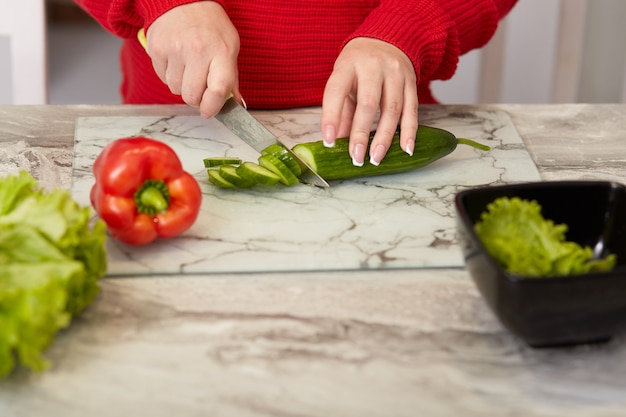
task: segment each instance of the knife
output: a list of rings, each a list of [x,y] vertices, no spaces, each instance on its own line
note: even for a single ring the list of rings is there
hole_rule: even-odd
[[[291,157],[307,168],[299,178],[302,182],[324,188],[328,188],[329,184],[296,154],[290,148],[284,144],[272,133],[243,107],[237,102],[231,94],[218,114],[214,117],[229,129],[233,133],[250,146],[259,152],[271,145],[275,144],[279,144],[285,148]]]

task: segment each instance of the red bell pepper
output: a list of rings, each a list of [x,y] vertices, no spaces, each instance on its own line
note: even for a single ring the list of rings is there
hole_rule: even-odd
[[[150,243],[159,237],[168,238],[178,236],[192,226],[199,213],[202,197],[201,189],[196,179],[184,170],[179,158],[172,148],[162,142],[147,137],[130,137],[118,139],[108,144],[96,159],[93,168],[95,183],[91,190],[91,203],[99,216],[107,224],[110,234],[115,238],[128,244],[139,245]]]

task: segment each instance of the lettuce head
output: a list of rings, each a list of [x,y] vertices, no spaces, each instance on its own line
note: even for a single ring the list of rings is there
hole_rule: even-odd
[[[101,221],[93,221],[90,207],[80,207],[66,190],[59,189],[47,192],[39,188],[36,180],[24,171],[17,175],[0,178],[0,378],[9,375],[18,363],[36,371],[45,370],[50,364],[43,356],[43,352],[53,341],[58,331],[68,326],[73,318],[94,300],[99,290],[98,279],[106,273],[105,226]]]

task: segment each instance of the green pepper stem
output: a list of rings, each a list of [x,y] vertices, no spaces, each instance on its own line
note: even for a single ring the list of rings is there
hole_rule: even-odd
[[[136,192],[134,196],[137,207],[137,212],[152,215],[159,213],[165,212],[168,208],[170,204],[170,198],[168,188],[164,181],[160,180],[146,180]]]

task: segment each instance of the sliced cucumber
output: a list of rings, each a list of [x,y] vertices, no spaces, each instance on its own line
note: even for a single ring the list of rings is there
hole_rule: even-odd
[[[217,169],[207,169],[208,176],[209,180],[209,182],[221,188],[234,188],[235,186],[234,184],[224,179],[223,177]]]
[[[209,168],[218,167],[224,165],[239,165],[243,162],[240,158],[234,157],[210,157],[208,158],[204,158],[203,160],[205,168]]]
[[[279,176],[281,183],[287,186],[291,186],[299,183],[299,179],[291,170],[288,166],[275,156],[270,154],[259,156],[258,160],[260,165],[273,172]]]
[[[324,179],[328,181],[400,173],[417,169],[433,163],[454,151],[458,145],[467,145],[487,152],[491,147],[465,138],[458,138],[450,132],[437,128],[420,125],[417,132],[413,155],[408,155],[399,145],[399,130],[395,135],[384,159],[379,165],[373,165],[366,159],[362,167],[354,166],[349,155],[349,138],[337,139],[334,147],[328,148],[320,141],[299,144],[293,147],[293,152]],[[279,176],[279,182],[289,187],[299,183],[299,177],[307,168],[293,157],[291,151],[277,143],[262,150],[258,162],[259,168],[253,163],[244,164],[235,157],[229,160],[237,160],[236,165],[223,165],[224,173],[220,167],[220,173],[223,178],[237,187],[249,187],[257,183],[271,182],[276,180],[260,169],[261,166]],[[227,164],[226,158],[205,158],[205,164]],[[375,135],[372,131],[370,139]]]
[[[260,154],[265,155],[269,154],[276,157],[284,163],[295,175],[299,177],[303,173],[303,168],[297,160],[293,158],[290,152],[287,148],[280,144],[273,144],[262,150]]]
[[[236,171],[239,176],[244,179],[248,179],[257,183],[270,186],[276,184],[280,181],[281,177],[280,177],[272,171],[258,164],[251,162],[245,162],[237,168]]]
[[[219,172],[223,179],[231,183],[239,188],[249,188],[255,185],[256,181],[250,178],[243,178],[237,171],[237,167],[233,165],[221,165],[218,172]]]
[[[261,149],[261,154],[263,155],[270,154],[275,155],[281,152],[285,149],[281,144],[277,143],[268,146],[262,150]]]

